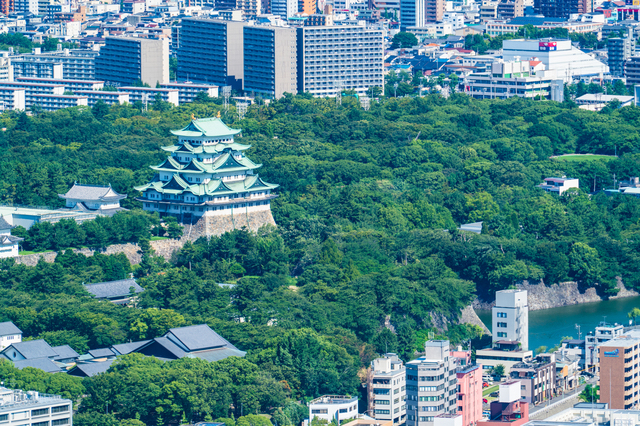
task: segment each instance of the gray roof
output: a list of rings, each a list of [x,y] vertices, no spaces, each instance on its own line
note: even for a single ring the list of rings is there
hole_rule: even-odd
[[[233,348],[218,348],[220,349],[215,349],[196,352],[188,354],[188,357],[195,358],[199,358],[208,361],[212,362],[219,361],[232,356],[243,357],[246,355],[246,352]]]
[[[98,349],[90,350],[89,353],[93,358],[112,357],[116,355],[115,354],[110,348],[100,348]]]
[[[115,359],[109,359],[102,362],[92,362],[88,363],[78,364],[67,373],[74,376],[85,377],[91,377],[96,375],[107,371]]]
[[[170,337],[171,334],[189,350],[187,351],[194,351],[222,347],[226,347],[236,349],[232,344],[214,331],[207,324],[200,324],[202,325],[197,325],[171,329],[169,331],[165,336]]]
[[[53,358],[55,360],[67,359],[74,358],[78,358],[79,354],[72,348],[68,345],[60,345],[62,346],[57,346],[52,348],[57,352],[58,356]]]
[[[126,195],[119,194],[112,189],[111,186],[83,185],[74,183],[73,187],[65,194],[58,194],[60,198],[64,199],[68,198],[80,200],[106,201],[113,200],[118,200],[126,198]]]
[[[143,341],[139,341],[128,343],[112,345],[112,350],[114,349],[117,353],[121,355],[125,355],[134,352],[143,346],[150,342],[150,340],[145,340]]]
[[[46,372],[52,373],[55,372],[60,372],[61,368],[53,362],[50,358],[43,357],[41,358],[37,358],[24,360],[14,361],[13,363],[15,367],[21,370],[24,368],[29,367],[40,369]]]
[[[23,240],[23,238],[17,237],[10,235],[0,235],[0,245],[12,245]]]
[[[2,215],[0,215],[0,230],[4,230],[13,228],[13,226],[6,221]]]
[[[16,343],[15,342],[1,352],[10,359],[13,358],[8,356],[8,352],[12,347],[26,359],[34,359],[46,357],[47,358],[52,358],[58,356],[57,352],[43,339],[29,341]]]
[[[130,287],[134,287],[135,292],[139,293],[145,290],[138,285],[134,279],[127,279],[123,280],[90,284],[86,284],[85,287],[87,291],[95,295],[96,298],[109,298],[127,296],[130,294]]]
[[[13,322],[9,321],[5,322],[1,322],[0,325],[0,336],[3,336],[17,334],[22,334],[22,332]]]
[[[155,342],[160,345],[166,349],[178,358],[182,358],[182,357],[186,356],[186,352],[184,351],[178,346],[165,337],[158,338],[154,338],[151,342]]]

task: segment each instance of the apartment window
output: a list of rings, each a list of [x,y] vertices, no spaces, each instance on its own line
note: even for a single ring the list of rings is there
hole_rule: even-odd
[[[347,413],[348,411],[348,409],[344,408],[346,409],[340,409],[339,412],[342,413]]]
[[[497,332],[497,337],[507,337],[507,333],[505,332]]]
[[[389,389],[374,389],[374,394],[379,395],[389,395],[390,392]]]
[[[47,421],[42,421],[44,422],[32,423],[31,426],[49,426],[49,422]]]
[[[314,409],[316,410],[312,410],[312,414],[326,414],[328,413],[327,409]]]
[[[67,425],[69,424],[69,420],[70,419],[67,418],[63,419],[53,420],[51,424],[52,426]]]
[[[507,313],[505,312],[498,312],[497,315],[498,318],[507,318]]]
[[[390,405],[390,401],[388,400],[374,400],[374,403],[377,405]]]
[[[505,328],[507,327],[507,323],[503,322],[498,322],[497,325],[497,327],[501,328]]]
[[[63,412],[68,412],[69,410],[69,406],[67,405],[62,406],[52,407],[52,414]]]
[[[388,410],[380,409],[381,410],[376,409],[375,411],[374,409],[375,414],[390,414],[390,410],[386,409]]]
[[[8,414],[4,414],[0,415],[0,422],[3,421],[8,421]]]
[[[427,416],[425,417],[419,417],[419,421],[424,422],[432,422],[434,418],[433,416]]]
[[[31,417],[33,417],[45,415],[49,414],[49,408],[43,408],[45,409],[41,409],[33,410],[31,412]]]

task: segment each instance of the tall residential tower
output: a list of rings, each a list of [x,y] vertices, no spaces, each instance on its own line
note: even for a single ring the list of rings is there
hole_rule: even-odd
[[[496,301],[495,305],[492,309],[492,320],[493,342],[494,345],[499,342],[516,342],[520,343],[520,349],[524,351],[528,351],[528,313],[527,290],[503,290],[496,292]]]

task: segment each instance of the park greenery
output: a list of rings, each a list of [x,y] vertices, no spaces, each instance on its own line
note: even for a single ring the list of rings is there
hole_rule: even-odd
[[[617,294],[617,276],[629,288],[640,289],[640,200],[631,196],[606,194],[600,190],[613,187],[615,181],[640,174],[640,109],[607,107],[600,114],[577,109],[573,103],[538,102],[524,99],[474,100],[456,92],[446,99],[436,94],[421,98],[383,98],[364,110],[355,96],[343,96],[342,103],[301,94],[251,106],[241,121],[232,107],[225,113],[220,100],[199,96],[197,102],[174,108],[161,103],[74,108],[32,115],[9,111],[0,117],[0,203],[62,207],[61,195],[75,182],[105,184],[128,196],[122,205],[131,211],[77,226],[67,221],[20,230],[30,248],[58,250],[55,262],[26,266],[7,259],[0,262],[0,321],[11,320],[30,338],[43,338],[53,345],[68,343],[79,352],[123,342],[156,337],[177,326],[206,323],[248,355],[211,364],[193,358],[163,363],[135,355],[121,358],[106,374],[82,380],[0,364],[0,374],[16,387],[61,393],[80,401],[77,424],[134,425],[225,418],[227,426],[257,424],[246,416],[268,413],[280,424],[297,424],[305,408],[297,403],[324,394],[359,394],[364,370],[378,353],[397,352],[405,361],[417,355],[431,331],[456,343],[479,337],[478,327],[457,324],[461,309],[477,297],[492,301],[495,292],[526,280],[551,284],[571,280],[604,296]],[[278,227],[265,227],[256,233],[240,230],[186,244],[168,260],[155,255],[149,235],[179,236],[178,223],[141,212],[134,187],[148,181],[154,173],[149,168],[167,156],[159,148],[176,142],[168,130],[183,127],[192,117],[212,117],[221,109],[225,123],[243,130],[241,142],[253,146],[246,154],[262,166],[260,176],[281,186],[271,207]],[[143,289],[135,310],[92,299],[81,284],[119,279],[134,273]],[[546,176],[578,177],[581,187],[559,197],[536,188]],[[117,242],[137,243],[143,262],[133,266],[124,255],[102,255],[100,247]],[[585,161],[560,161],[550,157],[567,153],[617,155]],[[482,234],[459,231],[460,224],[482,221]],[[67,248],[84,246],[98,249],[92,257],[78,254]]]

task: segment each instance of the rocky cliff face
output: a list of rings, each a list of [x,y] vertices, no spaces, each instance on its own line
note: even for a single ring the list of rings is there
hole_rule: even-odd
[[[547,286],[542,282],[534,284],[525,281],[517,286],[520,289],[528,290],[528,302],[530,310],[539,310],[578,304],[602,301],[604,299],[599,296],[594,288],[587,289],[585,292],[581,293],[576,282],[568,282]],[[619,278],[617,284],[619,291],[617,295],[611,299],[638,296],[638,292],[627,289]],[[494,306],[495,302],[487,302],[477,299],[472,305],[474,309],[488,310]]]

